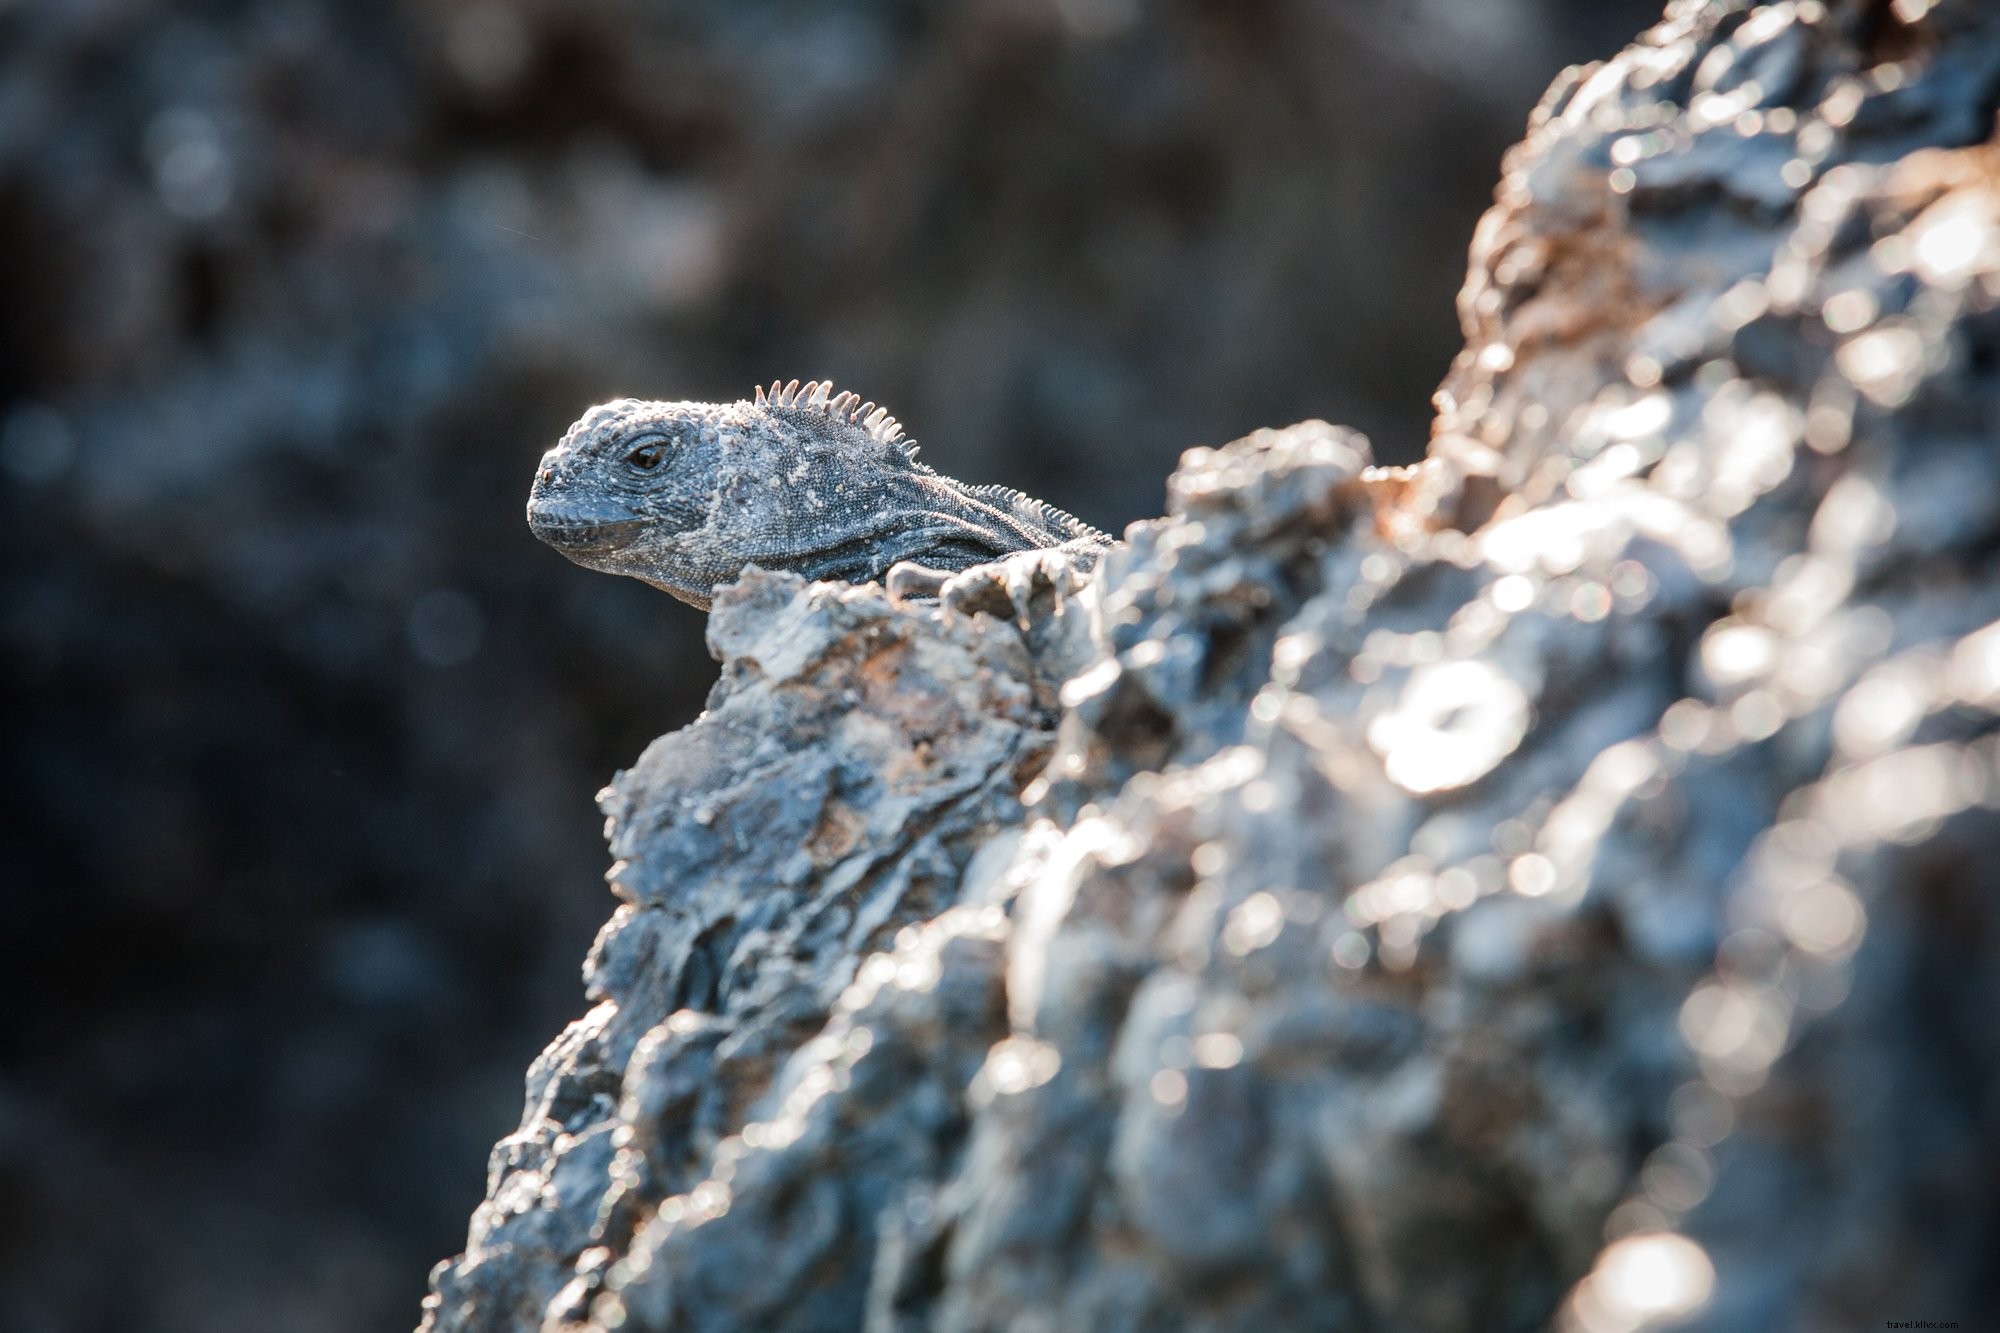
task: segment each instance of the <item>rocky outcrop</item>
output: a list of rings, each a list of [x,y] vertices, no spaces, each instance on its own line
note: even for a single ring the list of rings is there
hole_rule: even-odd
[[[1051,582],[1006,615],[891,604],[881,595],[753,573],[718,603],[710,638],[725,675],[702,721],[659,742],[604,794],[620,905],[588,964],[595,1008],[536,1064],[522,1128],[500,1146],[466,1255],[439,1268],[427,1329],[1569,1328],[1606,1333],[1671,1322],[1740,1330],[1991,1314],[2000,1110],[1991,858],[2000,848],[2000,505],[1992,430],[2000,414],[2000,16],[1974,3],[1806,3],[1681,5],[1619,58],[1560,80],[1508,162],[1461,300],[1468,344],[1441,393],[1431,457],[1411,470],[1372,470],[1360,438],[1314,421],[1185,458],[1164,520],[1136,527],[1086,584]]]
[[[622,1244],[663,1198],[693,1191],[712,1203],[717,1152],[735,1152],[753,1107],[769,1103],[781,1071],[804,1047],[859,1056],[866,1044],[828,1022],[847,1017],[859,959],[887,955],[908,937],[935,935],[975,851],[1024,819],[1019,793],[1051,752],[1055,706],[1014,628],[983,616],[940,624],[921,611],[891,606],[879,590],[806,584],[795,575],[752,573],[716,603],[709,640],[728,666],[699,721],[657,741],[600,795],[616,860],[608,876],[622,904],[597,938],[585,974],[595,1008],[548,1048],[529,1076],[529,1109],[518,1132],[497,1146],[467,1256],[439,1272],[440,1328],[534,1327],[582,1252]],[[966,1045],[972,1066],[1004,1031],[997,994],[979,993],[934,1020]],[[913,1095],[941,1116],[972,1071],[949,1066],[911,1073]],[[989,938],[1002,925],[997,907],[977,919]]]

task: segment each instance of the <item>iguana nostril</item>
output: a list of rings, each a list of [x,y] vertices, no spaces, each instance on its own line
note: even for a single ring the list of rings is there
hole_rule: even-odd
[[[544,467],[539,474],[539,478],[544,484],[552,483],[555,477],[554,469],[550,467]]]

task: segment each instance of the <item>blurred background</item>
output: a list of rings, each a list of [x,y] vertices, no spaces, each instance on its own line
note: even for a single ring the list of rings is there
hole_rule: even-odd
[[[652,737],[692,718],[713,678],[699,614],[642,585],[578,570],[530,539],[521,512],[534,461],[588,403],[613,396],[730,399],[776,377],[829,377],[889,406],[949,474],[1018,485],[1109,529],[1155,513],[1179,451],[1313,415],[1360,427],[1392,463],[1421,454],[1433,388],[1459,343],[1451,304],[1472,227],[1534,100],[1563,65],[1611,53],[1658,13],[1655,0],[0,0],[0,606],[6,791],[0,853],[0,1329],[313,1333],[410,1327],[430,1264],[459,1247],[491,1142],[515,1123],[525,1065],[583,1005],[577,966],[609,905],[593,792]]]

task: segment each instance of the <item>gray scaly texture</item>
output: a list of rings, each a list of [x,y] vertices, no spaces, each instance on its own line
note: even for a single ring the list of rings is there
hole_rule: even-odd
[[[591,408],[543,459],[527,504],[534,534],[582,566],[641,579],[705,610],[715,589],[753,565],[796,572],[810,579],[862,583],[882,579],[897,563],[955,572],[1024,550],[1057,549],[1086,569],[1111,538],[1071,515],[1007,487],[962,484],[917,461],[917,448],[885,410],[826,383],[793,381],[729,404],[622,399]]]

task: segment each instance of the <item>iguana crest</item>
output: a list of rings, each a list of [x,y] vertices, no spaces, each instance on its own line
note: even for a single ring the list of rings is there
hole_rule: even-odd
[[[803,384],[794,379],[788,385],[774,380],[768,390],[760,386],[755,392],[755,403],[772,408],[819,412],[831,418],[860,426],[871,436],[887,444],[899,444],[909,458],[916,458],[919,446],[906,438],[900,423],[883,408],[872,402],[864,402],[859,395],[846,391],[834,393],[831,381],[810,381]]]

